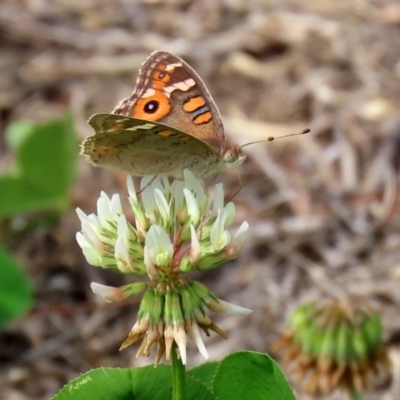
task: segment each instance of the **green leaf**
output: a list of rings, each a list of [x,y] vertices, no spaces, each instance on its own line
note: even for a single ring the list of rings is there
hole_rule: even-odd
[[[186,373],[204,384],[209,390],[213,390],[213,381],[217,370],[221,362],[208,362],[193,368]]]
[[[52,400],[86,400],[90,399],[103,400],[125,400],[129,399],[142,400],[167,400],[172,398],[172,366],[160,365],[156,368],[149,366],[129,369],[117,368],[102,368],[88,372],[67,384]],[[215,400],[211,393],[205,387],[205,386],[190,376],[187,376],[186,387],[188,400]]]
[[[284,376],[277,365],[268,355],[254,352],[240,352],[228,356],[221,362],[209,363],[196,367],[186,373],[186,400],[240,400],[247,399],[296,400]],[[150,366],[132,369],[123,369],[103,368],[88,372],[65,386],[52,400],[86,400],[90,399],[103,400],[124,400],[128,399],[141,400],[170,400],[172,396],[172,366],[160,365],[156,368]]]
[[[214,379],[214,393],[218,400],[241,400],[245,399],[260,400],[268,399],[279,400],[295,400],[294,395],[286,379],[276,363],[266,354],[251,352],[239,352],[227,356],[220,364]]]
[[[85,400],[90,399],[103,400],[114,399],[112,400],[150,399],[159,400],[171,398],[171,368],[166,366],[161,365],[155,369],[153,366],[133,369],[117,368],[102,368],[90,371],[84,374],[67,384],[52,400]]]
[[[0,248],[0,320],[0,326],[27,311],[32,306],[32,292],[30,284],[25,274],[15,260],[4,249]]]
[[[54,209],[61,210],[67,207],[68,203],[68,197],[50,195],[45,193],[22,179],[9,176],[0,178],[0,219],[2,219],[25,212],[32,212],[40,210],[50,210]]]
[[[17,152],[19,147],[23,144],[26,139],[30,136],[35,128],[35,123],[28,121],[16,121],[7,128],[6,135],[6,139],[9,146],[12,151]]]
[[[211,391],[206,385],[194,377],[187,373],[186,376],[186,399],[191,400],[216,400],[216,398]]]
[[[78,147],[71,116],[68,114],[61,119],[39,124],[35,124],[27,122],[18,122],[11,125],[6,134],[8,145],[15,151],[16,161],[7,173],[0,178],[0,219],[10,217],[20,213],[47,209],[62,210],[68,206],[68,191],[74,179],[78,152]]]

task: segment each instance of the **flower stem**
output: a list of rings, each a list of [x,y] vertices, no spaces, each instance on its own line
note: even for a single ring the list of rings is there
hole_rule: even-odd
[[[177,352],[177,345],[174,343],[172,350],[172,360],[173,382],[173,393],[172,400],[185,400],[185,365],[183,364],[181,359],[178,359]]]

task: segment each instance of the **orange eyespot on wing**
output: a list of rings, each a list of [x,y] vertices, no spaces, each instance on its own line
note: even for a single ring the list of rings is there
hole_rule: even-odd
[[[155,71],[152,76],[153,80],[152,81],[152,87],[156,89],[162,90],[171,79],[171,75],[166,70],[167,65],[160,64]]]
[[[162,92],[152,89],[148,89],[146,93],[150,95],[147,97],[143,97],[139,99],[132,109],[131,117],[153,121],[157,121],[167,116],[171,112],[172,108],[170,99]]]

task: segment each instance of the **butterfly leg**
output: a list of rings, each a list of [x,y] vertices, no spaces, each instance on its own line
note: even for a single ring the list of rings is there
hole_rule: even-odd
[[[157,177],[157,175],[154,175],[150,181],[142,188],[137,192],[136,191],[136,195],[139,195],[140,194],[147,188],[152,184]]]
[[[232,201],[241,190],[243,186],[243,185],[240,173],[238,168],[236,168],[237,173],[239,182],[239,186],[237,190],[235,192],[226,202],[226,204]]]
[[[209,189],[208,188],[215,180],[217,176],[217,174],[215,174],[210,180],[205,187],[205,189]]]

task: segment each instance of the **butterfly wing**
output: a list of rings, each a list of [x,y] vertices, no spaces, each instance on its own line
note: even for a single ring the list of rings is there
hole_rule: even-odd
[[[235,164],[239,158],[238,153],[234,147],[227,145],[220,114],[212,98],[198,74],[183,60],[167,52],[157,51],[151,54],[140,69],[135,90],[129,98],[124,100],[113,110],[112,114],[96,114],[88,121],[97,133],[83,142],[81,153],[87,156],[92,163],[103,166],[121,170],[136,176],[165,173],[175,177],[181,177],[184,168],[188,168],[201,177],[214,175],[224,168]]]
[[[113,113],[154,122],[158,122],[187,133],[208,144],[219,154],[225,153],[226,142],[220,114],[215,103],[199,75],[182,59],[167,52],[161,51],[156,51],[149,56],[140,69],[135,89],[130,97],[124,100],[114,109]]]
[[[96,165],[119,170],[138,176],[158,174],[164,173],[177,178],[181,178],[183,169],[187,167],[199,176],[207,176],[215,174],[218,170],[221,162],[220,158],[213,148],[203,141],[177,129],[161,124],[114,114],[95,114],[89,119],[89,123],[94,129],[96,134],[86,139],[81,146],[81,154],[85,155],[89,161]]]

